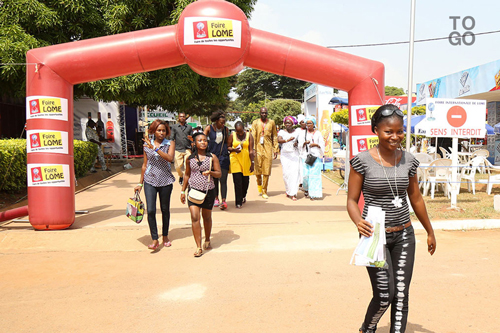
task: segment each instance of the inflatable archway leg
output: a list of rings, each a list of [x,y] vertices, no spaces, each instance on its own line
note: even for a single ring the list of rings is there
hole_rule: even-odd
[[[73,85],[63,79],[49,68],[43,66],[39,60],[28,54],[27,79],[27,127],[31,135],[27,137],[28,149],[34,149],[38,146],[43,146],[44,137],[49,140],[66,140],[67,151],[60,153],[32,153],[28,150],[27,162],[29,219],[34,228],[39,230],[50,229],[65,229],[73,224],[75,217],[75,192],[73,152]],[[31,142],[33,134],[36,142]]]

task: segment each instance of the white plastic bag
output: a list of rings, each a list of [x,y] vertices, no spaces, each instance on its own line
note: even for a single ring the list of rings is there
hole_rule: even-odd
[[[386,259],[386,252],[385,221],[385,212],[379,207],[369,206],[368,209],[366,220],[372,224],[374,228],[373,236],[369,237],[361,236],[361,237],[351,259],[351,264],[359,266],[377,267],[387,269],[388,265]]]

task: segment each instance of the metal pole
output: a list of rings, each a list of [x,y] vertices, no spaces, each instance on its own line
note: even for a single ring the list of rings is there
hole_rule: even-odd
[[[410,150],[411,142],[411,117],[412,95],[413,68],[414,46],[414,40],[415,18],[415,6],[416,0],[411,0],[411,11],[410,32],[409,55],[408,83],[408,90],[407,123],[407,128],[406,149],[409,153]]]

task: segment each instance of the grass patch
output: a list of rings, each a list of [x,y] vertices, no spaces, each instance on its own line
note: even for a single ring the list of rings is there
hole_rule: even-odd
[[[428,214],[431,220],[452,220],[475,219],[496,219],[500,218],[499,212],[494,210],[493,205],[494,195],[500,195],[500,185],[494,185],[490,196],[486,192],[486,184],[476,183],[475,187],[476,191],[475,195],[468,191],[466,182],[461,184],[460,192],[457,198],[457,209],[451,209],[451,200],[444,196],[444,192],[436,190],[434,199],[431,199],[430,195],[423,197],[427,208]],[[323,174],[339,185],[343,183],[344,179],[340,175],[338,170],[334,171],[327,171]],[[476,180],[487,179],[486,175],[482,174],[476,173]],[[411,216],[412,221],[419,221],[413,212]]]

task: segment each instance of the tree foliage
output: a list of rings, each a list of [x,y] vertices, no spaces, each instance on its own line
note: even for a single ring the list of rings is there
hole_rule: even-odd
[[[426,106],[424,105],[419,105],[421,106],[416,106],[411,109],[412,111],[412,115],[425,115],[426,113]]]
[[[287,77],[265,72],[247,67],[245,70],[238,74],[235,91],[238,96],[238,100],[242,101],[244,105],[248,105],[251,103],[257,103],[266,99],[290,99],[303,100],[303,90],[311,84],[304,81],[294,79]]]
[[[348,125],[349,114],[348,109],[341,109],[341,110],[337,112],[333,112],[331,115],[331,119],[333,122],[345,125]]]
[[[268,119],[272,119],[277,125],[281,125],[285,116],[296,116],[302,112],[301,107],[301,103],[297,101],[293,100],[285,99],[277,99],[272,101],[262,101],[255,103],[251,103],[245,107],[244,111],[251,112],[254,113],[246,113],[240,114],[240,117],[244,123],[250,123],[259,118],[260,116],[259,114],[260,108],[265,106],[268,110]]]
[[[0,6],[0,61],[11,65],[0,65],[0,90],[2,94],[18,97],[25,97],[25,67],[13,63],[25,63],[25,53],[33,48],[156,27],[176,24],[184,8],[194,0],[18,0],[3,0]],[[139,73],[75,86],[75,97],[86,95],[97,100],[111,101],[115,100],[122,101],[130,105],[158,105],[171,111],[186,110],[193,114],[206,114],[215,109],[226,107],[228,101],[226,97],[235,78],[213,79],[202,77],[192,71],[188,66],[184,66],[145,73]],[[252,11],[256,0],[230,0],[240,7],[248,17]]]
[[[405,94],[405,91],[401,88],[396,87],[392,86],[385,86],[385,96],[400,96]]]

